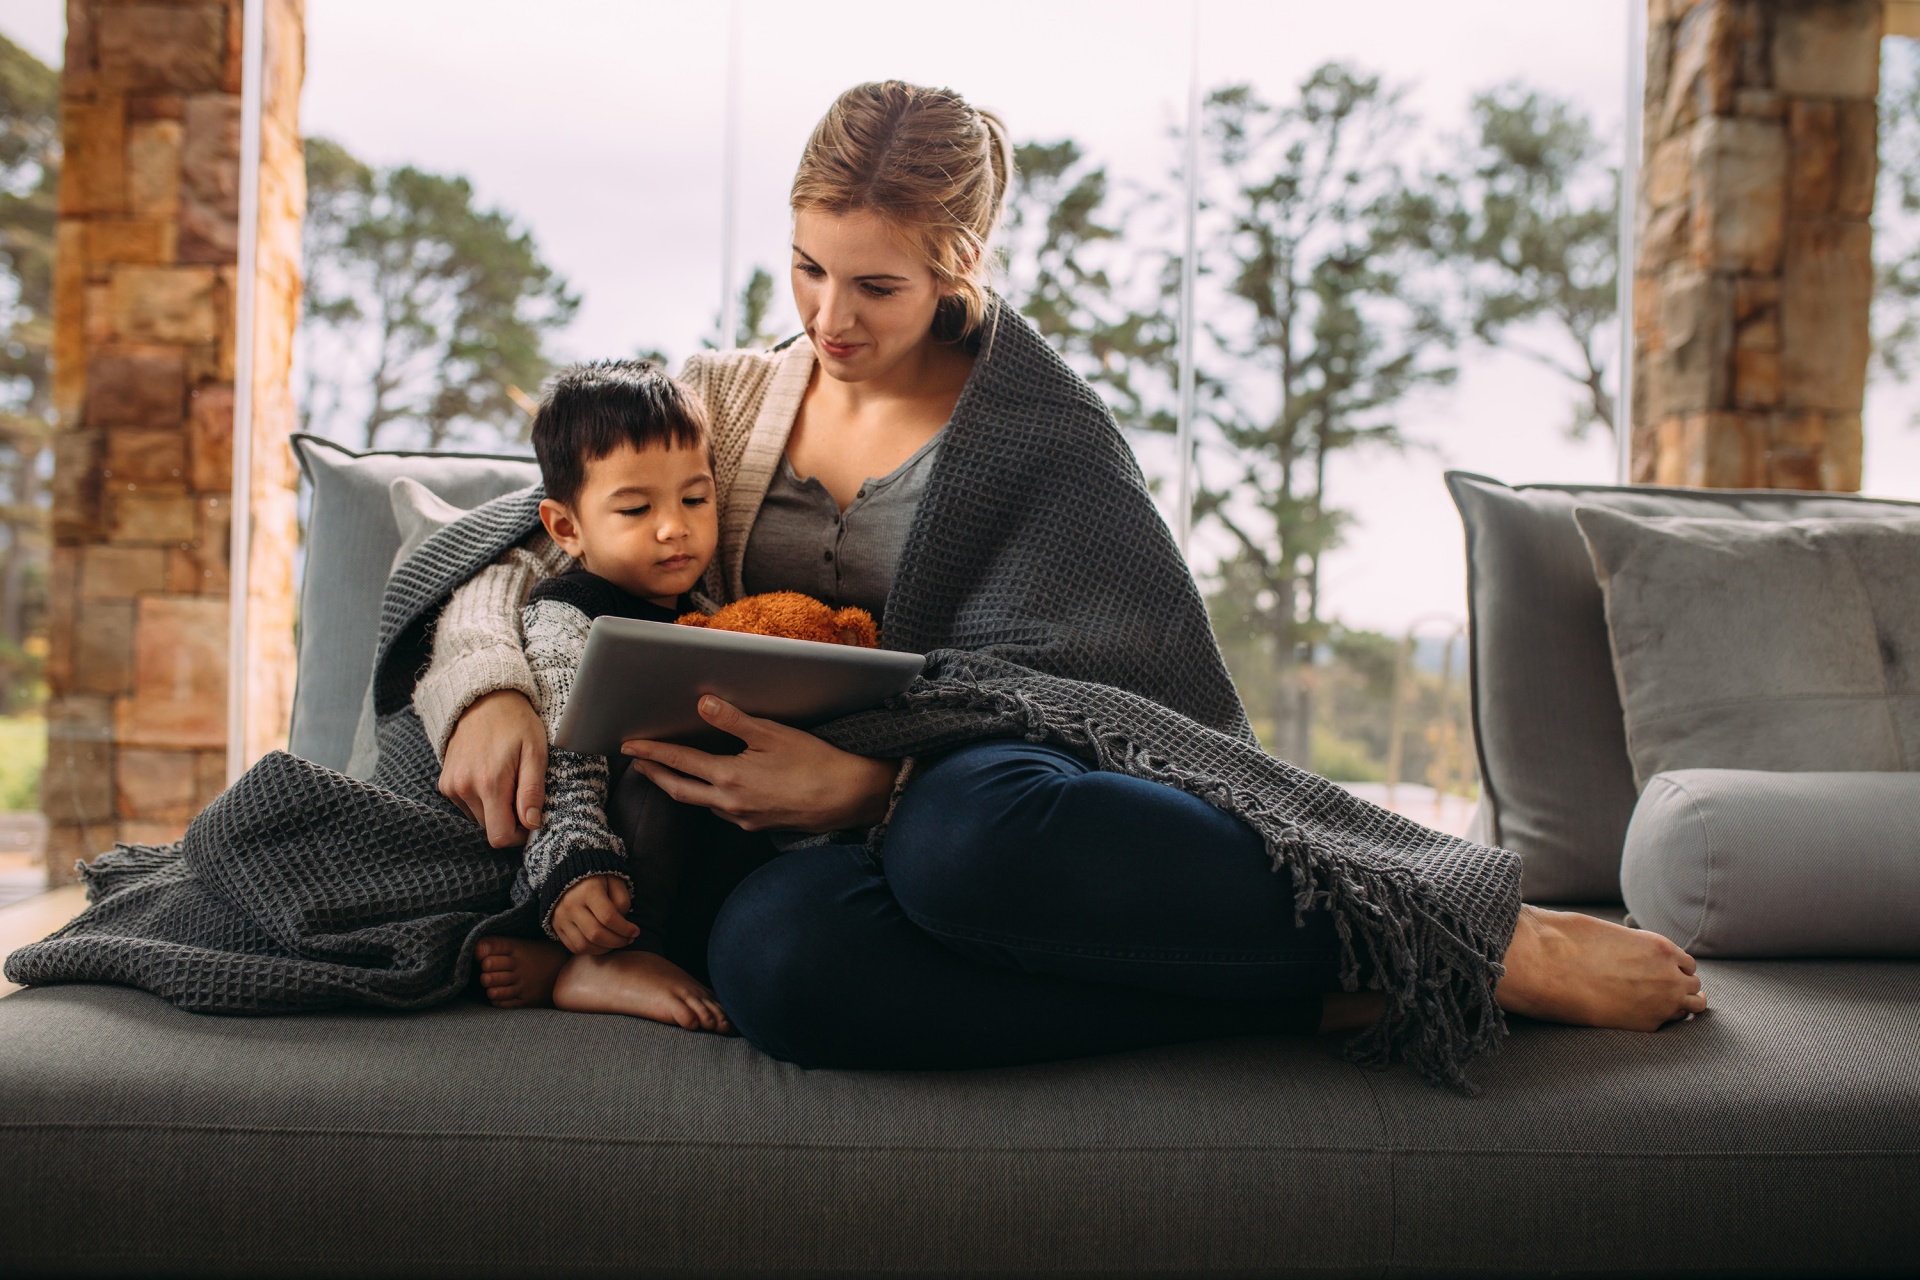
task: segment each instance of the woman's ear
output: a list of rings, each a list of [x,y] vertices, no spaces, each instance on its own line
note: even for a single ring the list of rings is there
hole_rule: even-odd
[[[553,499],[542,499],[538,512],[541,522],[556,544],[571,557],[579,560],[584,548],[577,519],[569,507]]]

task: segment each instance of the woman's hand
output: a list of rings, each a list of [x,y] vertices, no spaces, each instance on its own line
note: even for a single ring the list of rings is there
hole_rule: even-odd
[[[460,717],[446,750],[437,790],[471,819],[485,827],[491,846],[501,848],[523,844],[541,821],[547,755],[546,728],[528,699],[516,690],[500,690],[476,700]]]
[[[704,807],[745,830],[790,830],[821,833],[872,825],[884,817],[899,761],[877,760],[845,752],[804,731],[748,715],[723,700],[708,694],[700,699],[697,710],[705,721],[745,742],[745,750],[738,755],[716,755],[685,746],[642,740],[627,741],[621,749],[651,781],[676,800]]]

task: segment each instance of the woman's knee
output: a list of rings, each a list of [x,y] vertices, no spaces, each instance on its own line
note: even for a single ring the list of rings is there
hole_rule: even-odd
[[[1044,857],[1053,834],[1050,830],[1072,782],[1089,771],[1085,765],[1059,749],[1019,741],[996,741],[963,748],[937,761],[910,786],[887,833],[884,863],[887,882],[902,907],[917,921],[967,925],[982,911],[993,912],[1027,884],[1037,857]]]
[[[760,867],[730,894],[715,921],[707,956],[715,992],[741,1035],[768,1055],[803,1066],[832,1065],[837,1057],[831,1014],[860,976],[844,932],[835,927],[851,896],[859,896],[862,880],[877,882],[859,850],[839,846],[788,853]]]

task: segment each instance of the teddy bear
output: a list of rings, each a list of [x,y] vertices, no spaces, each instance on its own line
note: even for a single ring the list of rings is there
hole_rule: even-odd
[[[871,615],[865,610],[850,606],[835,610],[817,599],[794,591],[777,591],[745,597],[709,615],[697,612],[687,613],[676,620],[681,625],[871,648],[878,648],[879,632]]]

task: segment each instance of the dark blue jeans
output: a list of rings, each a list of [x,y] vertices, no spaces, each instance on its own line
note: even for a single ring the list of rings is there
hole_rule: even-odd
[[[1235,1034],[1308,1031],[1318,1024],[1322,994],[1336,986],[1338,942],[1330,917],[1314,912],[1296,926],[1290,877],[1274,871],[1259,836],[1241,821],[1175,789],[1091,768],[1063,750],[998,739],[965,747],[933,763],[906,791],[888,834],[881,866],[858,846],[826,845],[775,857],[746,876],[718,909],[707,951],[710,979],[745,1038],[775,1057],[807,1066],[953,1068],[1043,1061]]]

